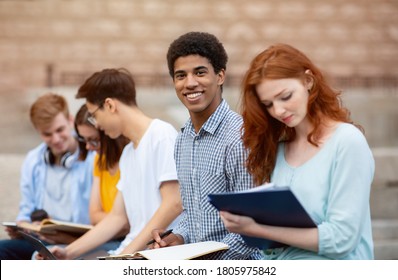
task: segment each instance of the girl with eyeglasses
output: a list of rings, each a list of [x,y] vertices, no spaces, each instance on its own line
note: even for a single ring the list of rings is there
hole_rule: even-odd
[[[91,223],[94,225],[103,219],[112,208],[114,200],[118,191],[116,187],[120,177],[119,160],[124,147],[129,141],[126,137],[121,136],[116,139],[112,139],[96,128],[90,121],[86,105],[84,103],[80,108],[75,117],[75,129],[78,137],[80,148],[80,158],[84,159],[89,149],[97,152],[94,162],[93,176],[94,176],[89,208]],[[128,227],[117,236],[121,237],[128,233]]]

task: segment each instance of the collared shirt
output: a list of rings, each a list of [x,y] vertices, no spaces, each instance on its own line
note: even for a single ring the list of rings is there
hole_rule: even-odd
[[[208,202],[208,194],[215,193],[240,191],[254,187],[252,178],[245,168],[245,161],[246,155],[241,138],[242,117],[231,110],[223,99],[216,111],[212,115],[204,124],[197,134],[190,119],[178,136],[176,141],[175,156],[178,176],[180,184],[184,210],[181,222],[173,232],[183,235],[185,243],[191,243],[211,240],[223,242],[229,245],[229,250],[212,255],[211,258],[218,259],[261,259],[261,252],[254,248],[247,246],[240,235],[228,232],[220,218],[218,210]]]

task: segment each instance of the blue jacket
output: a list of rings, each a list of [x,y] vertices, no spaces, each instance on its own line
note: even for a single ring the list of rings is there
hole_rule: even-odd
[[[44,157],[47,147],[44,142],[27,154],[22,166],[20,183],[21,199],[19,207],[19,213],[16,220],[19,221],[23,220],[30,221],[30,214],[36,209],[42,209],[45,191],[46,173],[49,166],[45,163]],[[75,161],[69,170],[73,173],[72,179],[74,182],[70,194],[70,198],[73,202],[74,209],[72,215],[72,220],[67,222],[90,224],[89,213],[89,202],[93,177],[93,163],[95,152],[89,152],[85,161]]]

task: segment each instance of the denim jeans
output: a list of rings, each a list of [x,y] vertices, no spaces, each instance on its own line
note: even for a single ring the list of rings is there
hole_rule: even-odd
[[[30,260],[35,249],[27,240],[23,239],[3,239],[5,240],[0,240],[0,260]]]

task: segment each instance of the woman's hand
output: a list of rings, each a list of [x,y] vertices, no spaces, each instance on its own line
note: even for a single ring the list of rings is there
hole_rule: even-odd
[[[220,215],[223,222],[228,231],[235,233],[247,235],[251,235],[251,233],[253,229],[257,224],[251,217],[244,216],[228,213],[230,212],[220,211]]]

